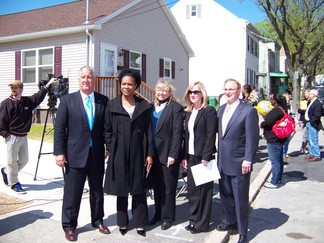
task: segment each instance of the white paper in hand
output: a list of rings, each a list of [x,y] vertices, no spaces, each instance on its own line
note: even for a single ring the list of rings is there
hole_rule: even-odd
[[[220,173],[219,173],[216,160],[211,160],[206,167],[205,165],[204,165],[200,163],[200,164],[192,166],[191,169],[195,183],[196,186],[198,186],[206,183],[209,182],[220,179]]]

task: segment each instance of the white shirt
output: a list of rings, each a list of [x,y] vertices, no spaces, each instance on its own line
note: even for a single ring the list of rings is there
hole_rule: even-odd
[[[188,122],[189,141],[188,146],[188,152],[190,155],[194,155],[194,124],[199,110],[193,109]]]

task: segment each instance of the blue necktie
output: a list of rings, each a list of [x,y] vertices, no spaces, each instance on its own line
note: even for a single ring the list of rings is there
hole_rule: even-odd
[[[86,111],[88,123],[90,130],[92,130],[94,120],[93,111],[93,107],[91,101],[90,96],[87,96],[86,99],[85,111]],[[90,146],[92,146],[92,140],[90,140]]]

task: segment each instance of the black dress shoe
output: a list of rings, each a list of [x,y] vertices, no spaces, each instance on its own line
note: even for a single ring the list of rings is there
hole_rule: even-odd
[[[203,231],[193,228],[190,230],[190,233],[195,234],[201,233]]]
[[[69,241],[76,241],[76,237],[75,232],[74,230],[69,230],[65,231],[65,238]]]
[[[236,224],[230,224],[230,223],[226,221],[222,223],[218,225],[217,225],[216,229],[219,231],[223,231],[232,230],[238,229],[237,228]]]
[[[127,228],[119,228],[120,233],[124,236],[127,232]]]
[[[188,232],[189,231],[193,229],[194,229],[194,225],[192,224],[187,225],[185,228]]]
[[[247,243],[248,241],[246,236],[244,235],[240,235],[239,238],[238,243]]]
[[[161,224],[161,228],[162,230],[166,230],[169,229],[172,225],[172,224],[168,222],[163,222],[162,226]]]
[[[156,224],[156,223],[160,221],[160,218],[154,216],[148,223],[148,225],[150,225],[151,226]]]
[[[141,236],[146,237],[146,233],[145,229],[137,229],[137,234]]]

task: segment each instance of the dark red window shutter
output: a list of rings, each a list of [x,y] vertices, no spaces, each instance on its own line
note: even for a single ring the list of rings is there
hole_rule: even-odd
[[[172,62],[172,77],[170,78],[175,79],[175,62]]]
[[[129,68],[129,51],[128,50],[124,50],[124,68]]]
[[[159,77],[164,77],[164,60],[163,59],[159,59]]]
[[[146,54],[142,54],[142,81],[146,83]]]
[[[17,80],[21,80],[21,51],[16,51],[15,54],[15,79]]]
[[[55,47],[54,58],[54,73],[55,77],[57,77],[61,75],[62,73],[62,47]]]

